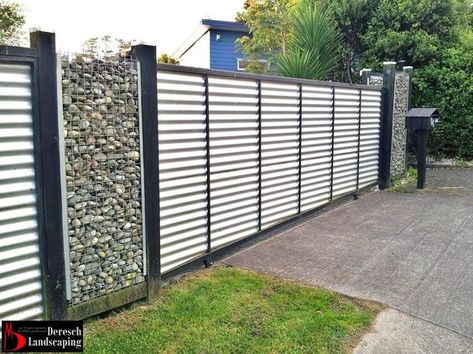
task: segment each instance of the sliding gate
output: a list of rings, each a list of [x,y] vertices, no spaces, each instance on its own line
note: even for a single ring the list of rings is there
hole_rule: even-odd
[[[355,194],[362,188],[378,184],[378,174],[381,100],[381,91],[375,87],[346,85],[335,83],[230,73],[190,68],[160,65],[158,70],[159,177],[160,197],[161,272],[165,273],[199,257],[278,224],[301,213],[314,209],[346,195]]]

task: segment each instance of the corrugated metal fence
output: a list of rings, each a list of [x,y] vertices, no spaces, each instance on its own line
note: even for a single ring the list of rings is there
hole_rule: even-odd
[[[60,171],[66,167],[61,158],[65,142],[60,130],[64,129],[58,111],[61,88],[57,88],[57,62],[53,33],[33,32],[31,48],[0,47],[0,320],[45,317],[53,319],[84,318],[145,297],[152,299],[156,294],[163,277],[169,277],[196,262],[210,262],[213,256],[285,221],[328,204],[340,198],[358,193],[359,189],[377,184],[380,156],[384,157],[379,138],[386,124],[381,118],[381,89],[374,87],[226,72],[166,65],[156,65],[156,48],[142,45],[133,48],[140,64],[135,74],[139,76],[137,97],[126,104],[140,103],[140,129],[134,133],[143,149],[139,150],[143,212],[146,216],[143,226],[136,234],[146,245],[133,260],[148,269],[138,288],[110,285],[111,291],[71,304],[65,290],[72,285],[68,264],[69,238],[64,236],[63,200],[66,187]],[[107,257],[108,248],[95,245],[102,240],[91,237],[82,244],[97,261],[101,276],[113,283],[118,261],[123,267],[123,277],[133,270],[133,264],[113,256]],[[118,192],[114,168],[103,169],[105,177],[110,178],[108,190]],[[85,127],[94,124],[92,111],[104,108],[93,104],[81,118]],[[78,204],[76,208],[100,208],[102,200],[94,196],[92,203]],[[75,78],[74,89],[80,90],[86,81]],[[89,75],[87,80],[103,80],[102,76]],[[101,228],[104,218],[97,218],[95,227]],[[96,154],[102,145],[95,144],[91,147]],[[118,98],[117,105],[126,103]],[[391,134],[387,125],[385,135]]]
[[[39,243],[37,218],[34,155],[33,126],[32,79],[30,64],[0,64],[0,249],[0,319],[28,319],[41,317],[43,312],[43,301]]]
[[[164,274],[195,258],[252,235],[308,210],[314,209],[344,195],[355,193],[361,188],[377,183],[378,171],[381,100],[381,91],[364,86],[352,86],[312,81],[238,75],[234,77],[217,72],[160,66],[158,72],[159,169],[161,231],[161,269]]]

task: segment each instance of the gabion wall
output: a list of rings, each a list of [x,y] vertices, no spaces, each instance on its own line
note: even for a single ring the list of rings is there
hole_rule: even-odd
[[[62,73],[62,93],[65,152],[65,173],[67,193],[67,221],[70,256],[72,303],[76,304],[123,288],[143,281],[143,256],[140,148],[137,63],[130,59],[91,60],[81,56],[63,56],[61,61]]]
[[[383,78],[382,76],[370,75],[368,85],[371,86],[378,86],[378,87],[383,85]]]
[[[396,75],[394,97],[393,122],[392,155],[391,153],[391,175],[396,176],[405,173],[406,166],[407,131],[405,127],[405,119],[408,106],[409,84],[409,78],[408,74],[401,72],[397,72]]]
[[[396,72],[394,95],[393,120],[391,164],[391,176],[397,176],[403,174],[406,168],[407,131],[405,128],[405,117],[407,112],[409,95],[409,74],[402,72]],[[379,75],[370,75],[368,84],[371,86],[383,86],[383,77]]]

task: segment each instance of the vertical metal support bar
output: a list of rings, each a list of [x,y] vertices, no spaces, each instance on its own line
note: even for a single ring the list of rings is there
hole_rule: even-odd
[[[144,238],[143,242],[146,242],[147,297],[150,302],[157,297],[161,283],[160,244],[160,219],[159,196],[159,178],[158,115],[157,80],[156,47],[147,45],[137,45],[132,48],[133,54],[139,62],[139,95],[141,121],[141,135],[142,139],[141,143],[143,155],[142,158],[142,179],[144,182],[144,191],[142,191],[144,216]]]
[[[298,212],[300,215],[301,211],[301,178],[302,170],[301,172],[302,166],[302,84],[299,84],[299,101],[298,124]]]
[[[61,179],[61,185],[66,187],[65,152],[65,147],[64,127],[63,105],[62,86],[62,77],[61,54],[57,52],[56,57],[57,64],[56,69],[57,77],[56,75],[58,91],[57,89],[58,113],[58,131],[59,151]],[[72,285],[70,261],[69,231],[67,225],[68,225],[67,204],[67,188],[61,188],[61,192],[63,221],[64,258],[66,279],[65,277],[66,293],[67,302],[72,300]]]
[[[45,244],[43,249],[45,253],[43,259],[45,294],[45,307],[46,317],[53,320],[63,320],[67,318],[66,282],[63,235],[62,198],[61,189],[66,187],[61,185],[61,173],[60,158],[59,139],[57,90],[55,37],[54,33],[38,32],[31,33],[30,38],[31,46],[38,49],[38,97],[40,153],[40,161],[35,162],[41,164],[42,178],[42,201],[44,230],[43,240]]]
[[[356,192],[358,195],[359,189],[359,178],[360,158],[360,152],[361,132],[361,120],[362,100],[362,91],[363,90],[359,89],[359,97],[358,118],[358,126],[357,147],[357,166],[356,187]]]
[[[417,140],[417,163],[418,167],[417,169],[418,173],[417,180],[417,189],[424,189],[425,185],[426,173],[426,166],[427,148],[427,144],[429,132],[428,130],[416,130]]]
[[[258,91],[257,95],[258,99],[258,107],[257,111],[258,119],[258,231],[261,231],[262,227],[261,217],[262,211],[262,152],[262,115],[261,84],[261,80],[257,80],[257,87]]]
[[[362,69],[361,74],[361,83],[364,85],[369,85],[369,78],[371,74],[372,69]]]
[[[391,164],[392,141],[393,121],[394,97],[395,84],[396,66],[396,62],[384,62],[383,80],[382,101],[381,128],[380,129],[380,149],[379,172],[379,185],[380,189],[385,189],[391,186],[390,174]]]
[[[409,84],[408,87],[408,105],[407,109],[408,111],[411,107],[412,101],[412,96],[413,78],[413,67],[411,66],[405,66],[402,71],[408,75]]]
[[[210,168],[210,132],[209,109],[209,90],[208,75],[203,75],[205,91],[204,90],[205,100],[205,127],[206,149],[206,181],[207,191],[206,189],[207,197],[206,203],[207,205],[207,257],[205,262],[208,267],[211,263],[210,253],[211,251],[211,203]]]
[[[333,199],[333,195],[334,169],[334,144],[335,122],[335,87],[332,87],[332,113],[331,134],[331,163],[330,184],[330,201],[334,200]]]

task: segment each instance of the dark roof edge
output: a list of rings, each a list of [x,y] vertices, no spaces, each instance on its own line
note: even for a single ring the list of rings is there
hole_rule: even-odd
[[[207,19],[202,19],[201,24],[209,27],[209,29],[219,30],[223,30],[241,32],[249,32],[248,28],[244,23],[231,21],[226,21]]]

